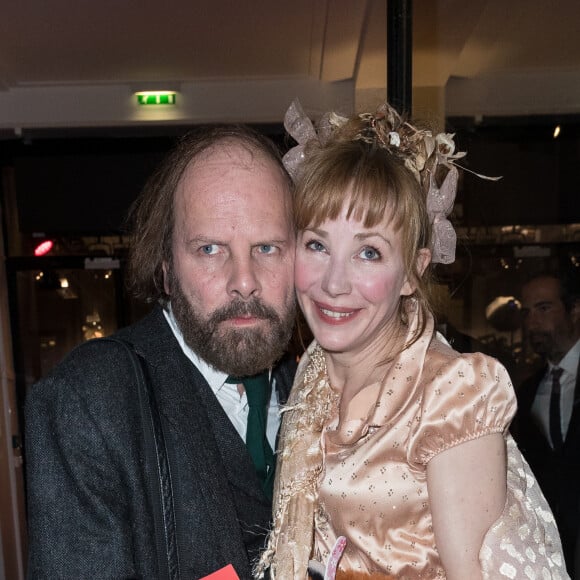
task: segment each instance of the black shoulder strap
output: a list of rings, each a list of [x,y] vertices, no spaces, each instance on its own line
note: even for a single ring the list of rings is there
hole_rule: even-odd
[[[137,382],[137,393],[143,425],[149,486],[152,502],[158,560],[159,580],[179,580],[180,577],[171,474],[164,435],[158,407],[145,362],[135,351],[132,345],[126,341],[118,338],[107,339],[123,346],[128,355],[134,369]]]

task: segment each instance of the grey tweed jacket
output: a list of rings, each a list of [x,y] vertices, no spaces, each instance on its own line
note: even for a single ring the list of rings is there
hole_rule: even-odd
[[[120,345],[106,340],[94,340],[77,347],[45,378],[31,388],[26,404],[25,432],[29,538],[28,579],[116,579],[135,578],[155,580],[158,576],[151,500],[144,466],[145,448],[134,374],[126,353]],[[145,360],[158,403],[169,455],[173,484],[179,562],[182,579],[198,579],[232,562],[241,579],[250,578],[251,561],[261,549],[271,514],[271,504],[263,495],[246,448],[205,380],[181,350],[159,306],[143,320],[118,332]],[[290,357],[273,370],[280,398],[285,402],[296,367]]]

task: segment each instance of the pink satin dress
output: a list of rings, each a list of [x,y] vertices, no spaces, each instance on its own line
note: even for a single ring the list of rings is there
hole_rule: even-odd
[[[358,395],[374,401],[364,419],[339,422],[337,407],[327,422],[322,437],[324,468],[320,483],[315,535],[314,557],[324,563],[338,536],[347,537],[347,546],[340,562],[340,569],[389,574],[401,579],[430,579],[446,577],[437,551],[428,496],[426,467],[433,457],[451,447],[493,433],[502,433],[506,439],[508,455],[508,490],[504,512],[486,535],[480,554],[483,578],[567,578],[558,535],[552,515],[528,467],[507,431],[516,409],[515,395],[507,372],[499,362],[482,354],[459,354],[437,338],[432,339],[429,327],[420,340],[399,355],[382,383],[369,386]]]

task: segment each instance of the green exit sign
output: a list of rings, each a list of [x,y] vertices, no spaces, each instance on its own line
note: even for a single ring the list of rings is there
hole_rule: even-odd
[[[173,91],[144,91],[136,93],[139,105],[174,105],[176,101],[176,93]]]

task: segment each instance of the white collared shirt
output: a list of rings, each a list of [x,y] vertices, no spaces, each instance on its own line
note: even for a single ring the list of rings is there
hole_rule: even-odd
[[[170,305],[162,310],[165,317],[182,350],[206,380],[213,392],[241,438],[245,441],[247,427],[248,407],[246,393],[242,390],[241,396],[237,385],[224,382],[228,375],[215,369],[197,355],[185,342],[171,309]],[[272,449],[275,449],[275,444],[280,422],[279,403],[274,379],[267,421],[267,437]]]
[[[549,364],[549,368],[540,383],[532,406],[531,413],[534,418],[538,421],[544,434],[548,441],[552,441],[549,432],[549,418],[550,400],[552,388],[552,377],[551,373],[554,368],[561,368],[563,372],[560,379],[561,390],[560,407],[561,426],[563,439],[565,440],[572,414],[579,357],[580,355],[580,340],[578,340],[575,345],[571,348],[558,365]]]

